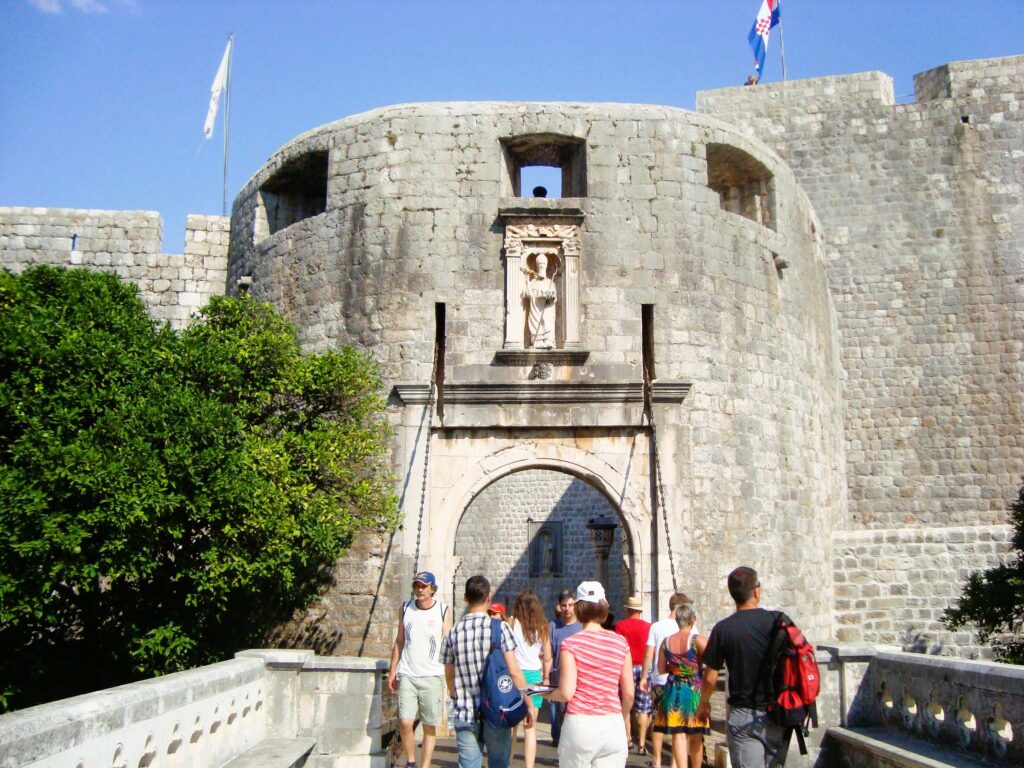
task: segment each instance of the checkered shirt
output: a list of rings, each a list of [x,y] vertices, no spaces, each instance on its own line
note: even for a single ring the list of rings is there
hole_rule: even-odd
[[[491,617],[484,613],[468,613],[455,625],[442,644],[440,661],[445,664],[454,664],[455,680],[454,719],[458,722],[474,722],[480,701],[480,680],[491,643]],[[505,622],[501,622],[501,647],[503,651],[514,651],[516,644],[512,631]]]

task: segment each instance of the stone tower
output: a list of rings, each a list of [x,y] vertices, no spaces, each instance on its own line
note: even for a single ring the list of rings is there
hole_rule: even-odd
[[[817,218],[789,168],[764,144],[717,120],[670,108],[624,105],[460,103],[397,106],[359,115],[308,132],[282,148],[248,183],[234,202],[228,287],[242,286],[286,311],[310,351],[348,343],[373,351],[388,384],[396,433],[395,466],[403,496],[405,525],[384,563],[401,600],[415,566],[436,571],[447,600],[459,601],[464,578],[482,569],[502,597],[531,585],[550,605],[557,590],[604,574],[617,611],[630,592],[642,595],[652,614],[662,614],[674,585],[695,596],[708,622],[728,609],[723,577],[739,563],[759,568],[776,605],[795,611],[816,637],[832,635],[832,562],[827,543],[846,510],[839,349]],[[524,197],[522,170],[539,164],[561,169],[561,198]],[[353,602],[348,596],[319,621],[348,623],[363,642]],[[645,411],[645,370],[650,376],[656,447]],[[381,617],[389,631],[393,622],[392,601]]]

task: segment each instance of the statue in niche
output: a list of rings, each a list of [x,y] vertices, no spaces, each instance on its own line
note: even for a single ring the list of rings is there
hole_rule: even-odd
[[[541,569],[542,573],[555,573],[555,547],[552,533],[547,530],[543,530],[540,535]]]
[[[530,334],[530,349],[553,349],[555,345],[555,307],[557,300],[557,293],[555,279],[559,273],[558,258],[552,258],[554,265],[550,275],[548,273],[549,256],[543,253],[538,253],[535,260],[536,269],[531,269],[527,266],[523,270],[529,280],[523,294],[529,301],[527,324]]]

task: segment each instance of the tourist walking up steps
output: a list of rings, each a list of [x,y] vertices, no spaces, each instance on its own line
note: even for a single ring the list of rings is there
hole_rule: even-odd
[[[559,654],[562,641],[582,629],[582,624],[577,620],[574,608],[575,604],[574,592],[570,590],[564,590],[558,594],[557,615],[555,620],[549,623],[549,630],[552,654],[552,666],[549,680],[552,687],[558,687],[560,670],[559,663]],[[559,745],[561,725],[565,716],[565,703],[549,700],[549,709],[552,743],[555,748]]]
[[[396,638],[393,645],[387,682],[390,693],[398,692],[398,712],[401,741],[406,758],[406,768],[416,768],[414,727],[417,714],[422,721],[423,739],[421,755],[421,768],[430,768],[436,740],[436,726],[446,714],[444,691],[444,667],[440,659],[441,642],[451,628],[452,618],[448,606],[434,598],[438,587],[433,573],[423,571],[414,575],[412,587],[414,599],[402,604]]]
[[[706,638],[691,633],[696,621],[695,611],[689,603],[680,603],[674,611],[678,632],[665,639],[660,648],[657,667],[660,674],[667,674],[667,681],[663,687],[658,709],[654,715],[654,731],[670,735],[673,760],[678,768],[700,768],[703,762],[703,736],[710,732],[709,719],[696,717],[701,695],[701,658],[706,646]]]
[[[626,715],[625,720],[627,739],[631,747],[635,743],[638,754],[646,754],[646,737],[652,711],[652,700],[649,692],[640,690],[639,686],[650,627],[650,623],[641,618],[643,607],[641,599],[636,596],[631,596],[625,601],[624,606],[627,617],[616,624],[614,631],[626,639],[630,649],[631,661],[633,666],[634,686],[636,691],[632,713],[636,719],[636,733],[632,731],[631,715]]]
[[[481,768],[483,749],[487,751],[489,768],[508,768],[510,755],[512,729],[496,727],[477,717],[481,696],[481,676],[491,646],[492,620],[487,612],[490,595],[490,584],[483,575],[475,575],[468,579],[465,586],[464,598],[467,604],[467,612],[446,637],[442,645],[441,659],[445,666],[445,676],[449,693],[454,702],[453,714],[459,768]],[[527,685],[515,656],[516,641],[508,624],[500,621],[501,649],[515,687],[521,690]],[[533,725],[532,715],[528,713],[524,722],[528,727]]]
[[[601,625],[608,615],[608,605],[602,585],[594,580],[581,583],[576,592],[574,610],[583,629],[561,641],[559,686],[547,695],[551,700],[567,702],[566,716],[562,726],[558,752],[559,768],[622,768],[627,761],[628,749],[623,718],[629,713],[634,697],[632,664],[626,640],[613,632],[603,629]]]
[[[548,624],[545,619],[543,607],[536,593],[530,589],[524,589],[515,599],[511,624],[516,643],[515,655],[528,685],[549,684],[552,655]],[[527,705],[531,710],[534,726],[524,726],[524,768],[534,768],[537,751],[537,732],[535,726],[538,710],[544,701],[540,695],[525,697]],[[513,751],[517,730],[513,729]]]
[[[769,720],[766,712],[768,703],[767,686],[759,682],[775,624],[775,614],[760,608],[761,587],[756,571],[748,567],[738,567],[728,575],[728,592],[736,604],[736,612],[714,625],[702,658],[705,668],[697,717],[702,719],[710,716],[710,700],[723,664],[728,667],[728,693],[727,738],[732,768],[767,768],[784,765],[788,744],[784,742],[784,729]]]
[[[692,604],[692,599],[684,593],[676,592],[669,599],[667,617],[652,624],[648,635],[647,644],[639,686],[644,693],[650,690],[654,712],[658,710],[662,689],[667,681],[667,675],[657,672],[657,661],[659,649],[666,638],[679,630],[675,618],[675,608],[681,604]],[[652,768],[661,768],[664,733],[652,730]],[[691,631],[696,634],[698,629],[694,627]]]

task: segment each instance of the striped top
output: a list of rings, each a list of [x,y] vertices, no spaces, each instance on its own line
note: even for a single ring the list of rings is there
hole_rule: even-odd
[[[572,652],[577,668],[577,687],[574,695],[567,705],[567,714],[597,715],[612,714],[621,714],[622,708],[619,692],[619,682],[624,660],[629,656],[629,648],[626,639],[612,631],[580,631],[562,640],[561,653]]]

